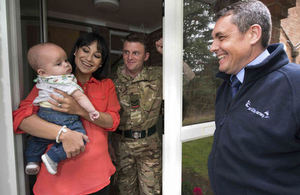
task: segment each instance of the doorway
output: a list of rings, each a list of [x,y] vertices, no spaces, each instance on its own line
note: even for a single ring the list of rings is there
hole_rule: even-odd
[[[102,8],[95,4],[96,1],[68,0],[61,1],[57,0],[53,0],[49,1],[45,0],[17,0],[20,4],[20,10],[22,37],[22,50],[23,62],[21,79],[23,89],[20,99],[24,99],[32,88],[34,84],[32,81],[36,76],[27,63],[26,54],[29,48],[34,45],[41,42],[53,42],[61,46],[66,50],[69,55],[72,47],[79,35],[88,32],[98,32],[105,38],[110,48],[110,58],[111,72],[113,72],[119,64],[119,60],[122,53],[122,39],[132,32],[144,33],[150,36],[150,47],[151,57],[148,63],[152,65],[162,65],[161,55],[155,52],[154,42],[161,37],[162,21],[162,0],[151,1],[139,0],[131,0],[129,4],[125,1],[119,1],[118,9],[113,9],[104,4]],[[34,176],[27,177],[23,174],[25,170],[19,169],[20,176],[25,178],[23,183],[26,188],[26,194],[31,190],[35,180]],[[26,141],[26,136],[18,136],[23,140],[24,146]],[[17,161],[24,165],[22,158],[19,156]],[[19,149],[21,155],[23,152],[23,145]]]
[[[197,37],[193,40],[187,39],[188,36],[192,37],[196,34],[187,35],[187,26],[183,25],[187,20],[186,15],[194,10],[189,10],[188,5],[198,5],[194,11],[195,14],[202,8],[202,14],[205,14],[205,5],[210,6],[199,0],[189,1],[180,1],[166,0],[164,3],[164,12],[162,8],[162,0],[154,0],[155,6],[140,0],[132,0],[129,5],[123,5],[129,9],[133,5],[140,6],[129,12],[134,13],[135,17],[124,17],[121,12],[125,10],[122,6],[123,0],[120,1],[120,13],[114,12],[111,14],[100,8],[96,8],[92,1],[70,0],[59,1],[55,0],[48,1],[42,0],[20,0],[22,40],[23,69],[21,78],[23,85],[23,89],[19,99],[25,98],[33,85],[32,81],[35,76],[27,64],[26,53],[29,47],[44,40],[50,41],[58,44],[62,46],[68,51],[71,45],[79,34],[92,31],[96,31],[102,34],[109,42],[110,47],[111,67],[112,73],[120,57],[122,44],[120,44],[123,37],[132,32],[148,33],[152,39],[152,57],[148,63],[155,65],[164,64],[163,68],[164,78],[164,93],[165,107],[163,145],[163,194],[180,194],[185,186],[181,180],[183,173],[182,165],[185,159],[185,153],[183,143],[189,141],[211,136],[214,130],[212,107],[207,101],[211,101],[208,97],[214,93],[215,88],[209,89],[215,84],[211,77],[209,70],[209,62],[204,62],[208,65],[199,64],[199,59],[198,61],[188,57],[187,48],[198,38],[205,39],[202,37]],[[182,73],[183,69],[182,61],[186,61],[196,75],[194,80],[185,85]],[[155,54],[154,41],[160,38],[161,34],[164,34],[164,54],[162,62],[157,52]],[[73,5],[80,6],[83,2],[89,6],[85,10],[79,9],[79,12],[75,12],[67,11],[67,8],[73,8]],[[211,81],[206,87],[202,88],[201,85],[207,78]],[[196,105],[190,103],[192,102],[196,103],[198,98],[202,98],[201,100],[202,104]],[[148,10],[157,10],[155,14],[150,14],[144,13]],[[45,20],[48,34],[44,35],[41,29],[45,28]],[[151,16],[147,18],[137,17],[138,14]],[[91,14],[93,8],[100,13]],[[116,19],[109,19],[109,15],[113,15]],[[198,88],[192,93],[191,88]],[[201,119],[198,118],[194,115],[201,115]],[[18,158],[18,162],[22,162],[22,158]],[[40,13],[44,8],[47,12]],[[188,114],[182,113],[187,109]],[[191,98],[186,100],[185,96]],[[121,22],[116,22],[118,18]],[[25,179],[25,183],[29,180]]]

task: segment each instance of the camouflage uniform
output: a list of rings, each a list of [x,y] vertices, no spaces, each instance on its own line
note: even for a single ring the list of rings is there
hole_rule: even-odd
[[[117,169],[116,182],[120,190],[120,194],[129,195],[148,194],[146,195],[161,194],[161,141],[157,132],[148,137],[136,139],[132,138],[126,138],[119,134],[113,132],[112,141],[116,157],[116,165]],[[134,78],[123,74],[124,67],[120,66],[117,72],[117,79],[115,80],[115,84],[122,109],[120,113],[121,119],[119,129],[123,131],[130,130],[139,131],[148,129],[156,124],[159,116],[162,98],[162,71],[161,67],[144,67],[142,71]]]

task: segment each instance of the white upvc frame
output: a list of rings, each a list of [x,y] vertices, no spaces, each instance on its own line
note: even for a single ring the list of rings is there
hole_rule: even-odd
[[[164,52],[163,61],[165,112],[165,133],[163,137],[163,194],[170,195],[181,195],[181,182],[182,142],[205,137],[213,135],[214,127],[213,122],[206,123],[182,127],[182,62],[183,16],[183,0],[165,0],[165,12],[163,32],[164,36]],[[16,108],[18,102],[22,92],[22,86],[19,81],[23,79],[19,74],[22,70],[22,48],[19,12],[20,14],[19,0],[0,0],[0,26],[1,24],[0,33],[0,92],[1,101],[6,103],[0,104],[1,115],[0,120],[0,125],[2,128],[0,139],[0,148],[2,157],[0,163],[0,194],[29,194],[26,188],[22,156],[22,135],[14,136],[12,129],[12,120],[11,111]]]
[[[0,125],[2,129],[1,131],[0,142],[1,157],[0,166],[1,179],[0,186],[0,194],[26,194],[25,181],[24,174],[18,174],[23,172],[23,163],[22,159],[18,160],[17,161],[16,156],[23,157],[22,151],[18,150],[22,147],[22,136],[14,136],[12,118],[12,110],[16,108],[16,105],[19,101],[21,89],[19,71],[22,71],[22,52],[20,34],[21,36],[20,23],[20,6],[18,0],[2,0],[0,3],[0,48],[0,99],[2,103],[0,105]]]
[[[182,117],[182,70],[183,68],[182,63],[183,59],[182,55],[182,51],[183,44],[182,40],[183,30],[183,0],[165,0],[163,28],[163,39],[164,43],[163,52],[163,91],[165,103],[164,114],[164,124],[163,147],[163,159],[162,163],[163,177],[162,184],[163,182],[163,194],[170,195],[181,195],[181,181],[182,149],[181,137]]]
[[[183,0],[165,0],[165,14],[163,24],[163,37],[164,42],[163,53],[163,79],[164,77],[163,86],[164,92],[163,90],[165,104],[164,113],[163,157],[163,194],[170,195],[180,195],[181,193],[182,157],[182,143],[193,140],[208,137],[213,135],[215,128],[214,121],[210,122],[193,125],[182,127],[182,84],[183,40]]]
[[[182,127],[181,132],[181,140],[182,142],[186,142],[198,139],[209,137],[213,135],[215,130],[215,122],[213,121],[211,122],[207,122],[193,125],[187,126]]]

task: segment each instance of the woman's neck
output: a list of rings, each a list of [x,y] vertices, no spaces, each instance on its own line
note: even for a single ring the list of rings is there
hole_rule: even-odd
[[[83,85],[87,82],[88,82],[92,75],[90,74],[85,75],[87,74],[81,74],[77,72],[75,74],[77,80]]]

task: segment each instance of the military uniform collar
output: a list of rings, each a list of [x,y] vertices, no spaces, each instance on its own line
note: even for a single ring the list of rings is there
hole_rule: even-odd
[[[119,79],[123,82],[132,81],[130,82],[135,82],[143,80],[147,80],[148,78],[148,67],[144,66],[142,70],[137,76],[133,78],[130,76],[123,73],[125,67],[124,67],[125,65],[118,67],[118,69],[117,74]]]

